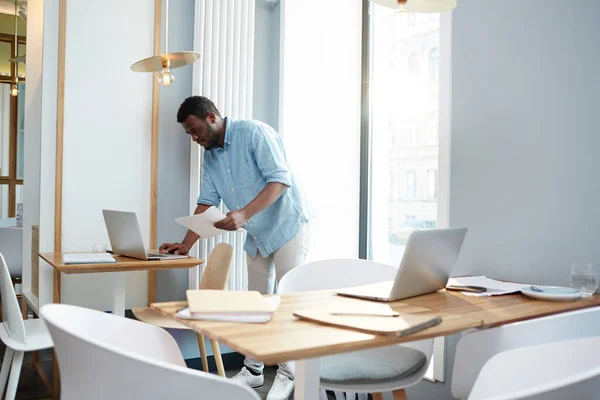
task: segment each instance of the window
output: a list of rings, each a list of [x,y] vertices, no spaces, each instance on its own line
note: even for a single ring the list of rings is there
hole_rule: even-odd
[[[436,83],[439,81],[439,49],[437,48],[433,48],[429,53],[429,77],[431,82]]]
[[[0,61],[0,219],[8,218],[16,216],[17,203],[22,202],[23,169],[23,129],[24,125],[23,120],[25,89],[24,85],[25,67],[24,63],[12,63],[8,61]],[[0,60],[7,60],[14,57],[15,43],[14,36],[10,35],[0,34]],[[17,72],[16,64],[18,64],[19,92],[17,98],[10,95],[12,81]],[[25,54],[25,37],[18,37],[18,55]]]
[[[416,176],[416,171],[412,170],[408,170],[406,176],[406,197],[404,198],[411,200],[416,198],[417,183]]]
[[[416,125],[412,127],[408,128],[405,131],[406,141],[406,145],[409,146],[416,146],[418,143],[418,138]]]
[[[429,145],[437,145],[439,140],[439,122],[436,118],[436,120],[429,121],[428,126],[428,128],[427,141]]]
[[[398,16],[392,19],[388,8],[371,3],[370,21],[369,84],[370,88],[369,111],[370,175],[369,192],[369,229],[367,241],[368,258],[391,265],[399,265],[408,236],[414,229],[427,229],[438,226],[438,188],[440,91],[431,88],[439,88],[440,18],[438,14],[431,18],[427,15],[416,14],[418,24],[412,25]],[[413,75],[420,53],[428,63],[428,76],[434,79],[415,79]],[[390,59],[407,60],[409,68],[399,72],[390,68]],[[397,131],[401,136],[393,142]]]
[[[409,58],[409,69],[411,74],[415,76],[419,74],[420,71],[419,58],[417,53],[412,53]]]
[[[428,170],[427,173],[427,196],[428,200],[437,200],[438,194],[438,171],[436,170]]]

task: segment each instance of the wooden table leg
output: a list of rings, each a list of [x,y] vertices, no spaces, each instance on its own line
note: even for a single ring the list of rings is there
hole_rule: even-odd
[[[148,292],[148,303],[149,305],[156,302],[157,282],[156,275],[157,277],[157,272],[155,271],[149,271],[148,274],[148,280],[149,278],[148,285],[149,283]]]
[[[197,334],[197,338],[199,347],[199,351],[201,359],[203,370],[203,371],[208,373],[209,371],[207,359],[207,353],[206,349],[204,336],[200,334]]]
[[[28,319],[28,304],[27,302],[24,294],[21,294],[21,307],[23,321]]]
[[[60,395],[60,380],[58,362],[57,360],[56,351],[53,351],[53,369],[52,392],[52,398],[58,399]],[[55,269],[54,272],[53,302],[57,304],[61,304],[61,272]]]

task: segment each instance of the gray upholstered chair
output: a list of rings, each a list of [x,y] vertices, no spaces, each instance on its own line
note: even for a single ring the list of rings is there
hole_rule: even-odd
[[[395,400],[406,399],[405,388],[420,382],[428,369],[433,347],[433,338],[420,341],[324,357],[321,363],[321,389],[339,392],[364,394],[372,392],[374,400],[381,399],[383,392],[392,392]],[[395,279],[397,268],[367,260],[347,259],[334,259],[314,262],[295,268],[282,278],[278,290],[279,294],[315,290],[325,290],[356,286]]]

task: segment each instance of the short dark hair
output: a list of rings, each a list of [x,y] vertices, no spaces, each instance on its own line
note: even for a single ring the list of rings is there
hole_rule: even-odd
[[[177,114],[177,123],[183,123],[191,114],[203,120],[207,118],[208,114],[212,112],[220,118],[222,118],[217,108],[213,102],[209,99],[205,97],[201,96],[192,96],[185,99],[185,101],[181,104]]]

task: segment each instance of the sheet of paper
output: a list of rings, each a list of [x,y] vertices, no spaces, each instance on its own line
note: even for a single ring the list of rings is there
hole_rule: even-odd
[[[530,287],[531,284],[504,282],[499,281],[482,276],[477,276],[473,277],[463,277],[451,278],[446,286],[460,285],[463,286],[478,286],[485,287],[488,291],[480,293],[466,292],[460,292],[466,295],[478,297],[500,295],[518,292],[525,287]]]
[[[200,319],[190,313],[189,308],[186,307],[178,311],[175,315],[179,318],[193,320],[219,321],[224,322],[262,323],[270,322],[273,314],[263,315],[234,315],[212,314],[204,314]],[[274,313],[278,306],[281,300],[279,296],[265,297],[265,300],[272,308]]]
[[[105,253],[70,253],[66,254],[63,254],[63,264],[89,264],[112,263],[116,263],[116,261],[111,254]]]
[[[217,207],[212,206],[203,213],[185,217],[176,218],[175,221],[193,231],[202,237],[205,238],[213,237],[229,231],[215,228],[214,224],[226,217]]]

